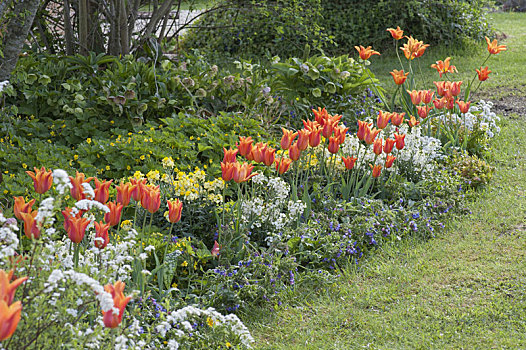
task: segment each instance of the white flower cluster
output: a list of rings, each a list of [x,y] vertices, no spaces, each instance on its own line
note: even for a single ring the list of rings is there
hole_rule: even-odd
[[[301,200],[293,201],[289,200],[290,186],[282,179],[278,177],[267,177],[261,174],[259,174],[252,179],[255,185],[261,186],[264,190],[255,192],[265,195],[262,197],[251,197],[250,199],[241,201],[242,221],[249,224],[248,230],[265,228],[264,229],[268,230],[267,235],[269,237],[283,229],[286,226],[295,222],[307,207]]]
[[[11,83],[7,80],[3,81],[0,81],[0,94],[5,88],[5,87],[9,85]]]
[[[56,188],[58,192],[62,195],[67,190],[68,190],[73,187],[71,184],[68,174],[63,170],[61,169],[55,169],[52,174],[53,178],[53,182],[56,184]]]
[[[470,132],[483,131],[487,138],[491,138],[500,133],[500,128],[497,124],[501,119],[490,109],[493,107],[493,103],[489,101],[480,100],[477,104],[470,107],[468,112],[461,116],[454,114],[450,116],[445,114],[441,116],[441,121],[447,123],[452,123],[466,128]]]
[[[5,261],[4,259],[15,255],[15,251],[18,246],[19,242],[18,238],[15,232],[18,230],[16,219],[12,218],[5,218],[2,212],[0,212],[0,262]]]

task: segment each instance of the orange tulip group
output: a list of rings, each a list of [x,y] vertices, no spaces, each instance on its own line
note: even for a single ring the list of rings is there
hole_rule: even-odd
[[[118,309],[118,314],[112,309],[108,311],[103,311],[103,322],[106,328],[115,328],[119,326],[122,321],[123,314],[126,307],[132,296],[125,297],[123,291],[124,291],[125,283],[120,281],[116,281],[114,285],[108,284],[104,287],[105,291],[111,294],[113,298],[114,308]]]
[[[21,277],[13,281],[12,282],[14,270],[6,272],[0,268],[0,341],[3,341],[11,337],[15,331],[21,318],[22,305],[20,301],[13,302],[16,292],[16,288],[26,281],[29,277]]]

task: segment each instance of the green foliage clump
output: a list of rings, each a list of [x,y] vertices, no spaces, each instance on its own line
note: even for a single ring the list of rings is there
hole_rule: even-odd
[[[401,1],[391,0],[372,2],[367,2],[355,0],[344,0],[342,1],[323,1],[323,25],[330,30],[329,34],[333,37],[338,46],[338,51],[348,52],[353,46],[361,44],[365,46],[372,45],[377,48],[387,46],[392,40],[385,28],[400,26],[404,31],[429,44],[443,44],[451,46],[459,46],[467,39],[481,39],[491,31],[491,27],[487,20],[485,7],[489,3],[484,0],[449,0],[443,1],[433,0],[427,1],[405,0]]]
[[[493,175],[495,168],[487,163],[485,160],[479,158],[475,155],[470,155],[466,153],[459,154],[457,153],[451,157],[451,166],[454,171],[458,172],[464,181],[469,187],[474,188],[481,187],[489,183]]]
[[[225,11],[216,11],[204,15],[195,29],[185,36],[183,44],[185,48],[195,48],[204,49],[211,52],[219,52],[242,57],[270,57],[277,55],[284,57],[296,56],[300,54],[307,43],[315,48],[323,48],[330,44],[331,40],[320,23],[322,1],[318,0],[266,0],[262,1],[246,0],[238,0],[234,6],[229,6]]]

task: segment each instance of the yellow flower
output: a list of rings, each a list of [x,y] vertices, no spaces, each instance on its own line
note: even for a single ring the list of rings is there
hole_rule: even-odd
[[[178,284],[177,286],[177,283],[174,282],[171,286],[173,287],[171,288],[177,288]]]
[[[112,147],[116,145],[112,142],[111,144],[110,142],[110,146],[112,146]]]
[[[4,194],[8,194],[8,190],[4,190],[3,192]]]
[[[74,155],[74,160],[78,160],[79,156],[78,155]]]
[[[87,138],[86,142],[89,144],[92,142],[91,138]]]
[[[142,154],[140,157],[140,160],[144,160],[145,158],[144,154],[143,156]]]
[[[207,321],[206,321],[208,326],[211,327],[213,327],[215,322],[214,321],[211,317],[207,317]]]
[[[131,169],[130,165],[127,165],[126,169],[128,170],[132,170]]]
[[[22,166],[25,170],[27,168],[27,164],[23,163],[22,162]]]
[[[226,346],[227,348],[231,348],[232,347],[231,343],[227,342],[226,341]]]
[[[110,166],[108,165],[105,167],[108,172],[110,170]]]
[[[180,265],[184,267],[188,266],[188,262],[186,261],[185,261]]]

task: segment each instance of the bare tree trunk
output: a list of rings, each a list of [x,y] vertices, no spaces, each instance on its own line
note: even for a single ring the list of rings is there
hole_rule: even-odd
[[[125,55],[129,54],[130,50],[130,43],[128,33],[128,25],[127,21],[128,15],[125,3],[125,0],[119,0],[119,27],[118,29],[120,36],[121,55]]]
[[[22,49],[40,4],[41,0],[20,0],[16,2],[13,12],[14,17],[9,20],[3,40],[4,46],[3,52],[4,56],[0,56],[0,81],[8,80],[17,63],[19,54]]]
[[[12,2],[12,1],[5,0],[0,2],[0,22],[4,14],[4,12]]]
[[[79,0],[78,26],[79,38],[80,53],[83,55],[87,55],[89,50],[88,35],[88,20],[89,16],[88,7],[88,0]]]
[[[166,0],[157,8],[156,6],[149,21],[143,33],[141,40],[147,40],[151,35],[157,27],[159,23],[164,17],[168,15],[175,0]]]
[[[71,9],[70,5],[69,0],[64,0],[64,26],[65,38],[66,54],[69,55],[73,55],[75,50],[74,51],[73,32],[71,21],[70,14]]]

